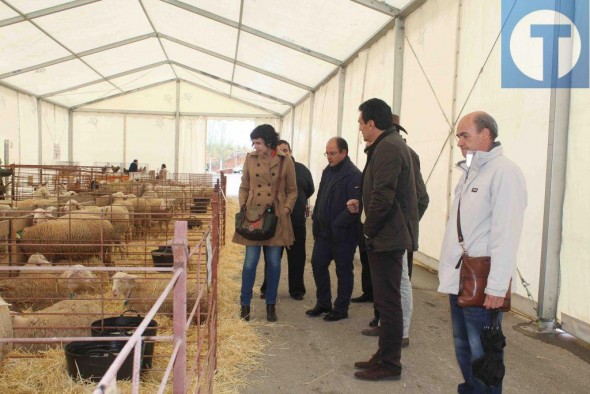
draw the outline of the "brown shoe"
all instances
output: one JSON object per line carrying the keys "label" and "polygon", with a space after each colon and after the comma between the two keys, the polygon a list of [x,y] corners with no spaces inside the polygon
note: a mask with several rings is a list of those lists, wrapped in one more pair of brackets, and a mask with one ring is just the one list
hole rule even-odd
{"label": "brown shoe", "polygon": [[379,326],[374,327],[361,330],[361,334],[366,336],[370,336],[374,337],[375,336],[379,336],[381,332],[381,327]]}
{"label": "brown shoe", "polygon": [[354,375],[356,379],[371,381],[390,380],[399,380],[401,376],[401,372],[391,370],[378,366],[377,368],[369,369],[361,371],[357,371]]}
{"label": "brown shoe", "polygon": [[403,338],[402,341],[402,348],[410,347],[409,346],[409,338]]}
{"label": "brown shoe", "polygon": [[358,369],[365,370],[377,368],[379,367],[378,358],[377,353],[376,353],[367,361],[362,361],[356,362],[354,363],[354,367]]}

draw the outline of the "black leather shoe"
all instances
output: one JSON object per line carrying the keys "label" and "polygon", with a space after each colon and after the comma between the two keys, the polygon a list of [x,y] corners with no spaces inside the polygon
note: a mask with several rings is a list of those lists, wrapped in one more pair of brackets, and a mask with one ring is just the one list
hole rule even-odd
{"label": "black leather shoe", "polygon": [[332,312],[332,308],[330,307],[326,307],[315,306],[314,308],[306,311],[306,315],[313,317],[316,317],[324,313],[328,313]]}
{"label": "black leather shoe", "polygon": [[373,302],[373,297],[363,293],[361,296],[353,298],[351,298],[350,302],[356,303]]}
{"label": "black leather shoe", "polygon": [[375,318],[371,320],[369,324],[370,327],[377,327],[379,324],[379,319],[377,318]]}
{"label": "black leather shoe", "polygon": [[268,304],[266,305],[267,315],[267,321],[271,322],[275,322],[277,321],[277,317],[276,313],[275,304]]}
{"label": "black leather shoe", "polygon": [[267,298],[265,297],[265,293],[263,292],[260,293],[260,298],[263,299]]}
{"label": "black leather shoe", "polygon": [[303,295],[297,294],[295,295],[290,296],[295,300],[301,301],[302,299],[303,301]]}
{"label": "black leather shoe", "polygon": [[244,319],[245,321],[249,321],[250,319],[250,306],[242,305],[241,307],[240,318]]}
{"label": "black leather shoe", "polygon": [[348,313],[346,312],[342,312],[334,310],[326,315],[323,319],[326,321],[336,321],[348,318]]}

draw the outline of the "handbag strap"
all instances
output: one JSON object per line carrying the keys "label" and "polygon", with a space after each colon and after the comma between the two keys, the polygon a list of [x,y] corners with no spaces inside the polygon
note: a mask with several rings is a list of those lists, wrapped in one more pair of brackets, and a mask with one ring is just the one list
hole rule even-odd
{"label": "handbag strap", "polygon": [[463,255],[464,256],[468,256],[468,253],[465,247],[464,237],[463,236],[461,228],[460,211],[461,198],[459,200],[457,212],[457,230],[459,245],[460,245],[462,249],[462,253],[460,258],[456,266],[455,265],[455,269],[458,269],[461,265]]}

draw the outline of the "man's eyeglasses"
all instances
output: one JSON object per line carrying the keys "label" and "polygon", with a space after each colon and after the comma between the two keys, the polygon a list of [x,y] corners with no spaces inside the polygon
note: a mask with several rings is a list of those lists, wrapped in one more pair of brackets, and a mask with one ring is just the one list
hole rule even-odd
{"label": "man's eyeglasses", "polygon": [[324,155],[326,157],[333,157],[340,153],[341,152],[325,152]]}

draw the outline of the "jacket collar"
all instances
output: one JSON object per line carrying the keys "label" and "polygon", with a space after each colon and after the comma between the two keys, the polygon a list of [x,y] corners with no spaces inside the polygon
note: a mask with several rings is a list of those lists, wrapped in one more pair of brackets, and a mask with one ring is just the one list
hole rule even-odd
{"label": "jacket collar", "polygon": [[[286,156],[284,153],[279,150],[277,150],[275,155],[274,157],[270,157],[270,166],[273,167],[279,164],[281,159],[281,158],[285,158]],[[260,156],[257,151],[254,151],[249,153],[249,155],[256,157]]]}
{"label": "jacket collar", "polygon": [[464,170],[469,171],[476,171],[478,170],[490,161],[504,154],[500,141],[494,142],[490,151],[478,151],[474,152],[474,153],[470,167],[466,167],[466,160],[459,161],[456,165]]}

